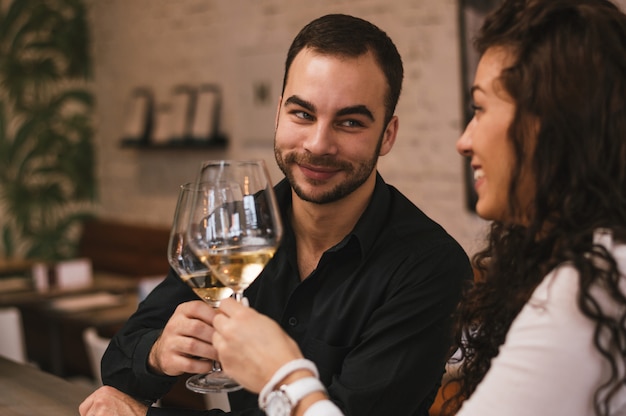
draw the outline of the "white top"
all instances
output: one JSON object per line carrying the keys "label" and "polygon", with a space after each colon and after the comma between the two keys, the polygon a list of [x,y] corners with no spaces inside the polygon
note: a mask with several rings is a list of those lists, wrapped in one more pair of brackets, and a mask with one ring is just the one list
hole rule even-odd
{"label": "white top", "polygon": [[[513,322],[498,355],[493,361],[490,369],[471,397],[463,405],[457,416],[491,415],[524,416],[528,415],[573,416],[594,416],[593,396],[598,386],[607,379],[610,370],[607,361],[601,357],[593,343],[594,322],[585,317],[577,306],[578,282],[578,273],[571,265],[562,265],[546,276]],[[608,233],[596,232],[595,241],[605,246],[615,257],[623,274],[626,269],[626,245],[613,246],[612,236]],[[611,415],[626,415],[626,387],[623,387],[613,404]],[[596,293],[596,297],[604,298],[603,309],[615,313],[617,308],[605,297]],[[622,289],[626,294],[626,279],[622,278]]]}
{"label": "white top", "polygon": [[[583,315],[577,305],[578,283],[578,273],[571,265],[562,265],[546,276],[513,322],[498,355],[493,361],[490,369],[471,397],[466,401],[456,416],[594,416],[593,397],[598,386],[607,379],[610,370],[607,361],[601,357],[593,343],[594,323]],[[595,234],[595,241],[602,244],[612,253],[619,265],[623,276],[626,271],[626,245],[613,245],[611,234],[600,231]],[[612,403],[611,415],[617,416],[626,415],[626,385]],[[612,313],[623,313],[623,306],[619,309],[599,290],[594,296],[603,300],[603,310]],[[323,416],[331,413],[319,412],[312,406],[305,416]],[[626,279],[622,278],[622,290],[626,294]],[[622,378],[626,370],[621,368]]]}

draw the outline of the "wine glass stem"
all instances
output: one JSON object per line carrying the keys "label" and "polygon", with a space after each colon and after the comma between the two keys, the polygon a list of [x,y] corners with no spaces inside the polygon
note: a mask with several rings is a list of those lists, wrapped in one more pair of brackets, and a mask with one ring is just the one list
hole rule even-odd
{"label": "wine glass stem", "polygon": [[241,303],[243,298],[243,292],[241,291],[234,291],[233,297],[237,302]]}

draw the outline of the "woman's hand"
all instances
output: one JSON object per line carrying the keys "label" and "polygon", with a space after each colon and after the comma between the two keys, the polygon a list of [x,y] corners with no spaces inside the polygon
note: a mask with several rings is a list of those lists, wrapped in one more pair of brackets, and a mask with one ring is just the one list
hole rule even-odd
{"label": "woman's hand", "polygon": [[225,299],[220,303],[219,313],[213,319],[213,326],[215,331],[213,335],[213,345],[218,353],[219,359],[225,372],[236,380],[246,389],[258,393],[282,365],[294,359],[303,357],[297,345],[280,327],[276,322],[264,315],[231,299]]}

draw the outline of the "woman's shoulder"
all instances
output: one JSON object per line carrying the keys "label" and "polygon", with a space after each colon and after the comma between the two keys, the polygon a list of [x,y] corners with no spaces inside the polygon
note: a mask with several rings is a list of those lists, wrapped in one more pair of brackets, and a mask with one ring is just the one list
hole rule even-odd
{"label": "woman's shoulder", "polygon": [[[532,294],[531,301],[543,301],[573,298],[577,297],[580,286],[580,271],[570,262],[565,262],[560,264],[547,274]],[[594,234],[593,240],[594,244],[605,248],[616,262],[621,274],[626,276],[626,243],[614,240],[611,230],[605,229],[598,229]],[[592,290],[597,294],[603,290],[597,285]],[[623,279],[622,286],[624,293],[626,293],[626,279]]]}

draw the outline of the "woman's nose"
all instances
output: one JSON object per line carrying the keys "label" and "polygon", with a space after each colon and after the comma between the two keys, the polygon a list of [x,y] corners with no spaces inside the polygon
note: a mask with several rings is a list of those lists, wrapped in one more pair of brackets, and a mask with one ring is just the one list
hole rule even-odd
{"label": "woman's nose", "polygon": [[456,143],[456,148],[458,153],[464,156],[468,157],[472,155],[472,145],[471,132],[474,122],[474,118],[468,124],[465,129],[462,135],[458,139]]}

